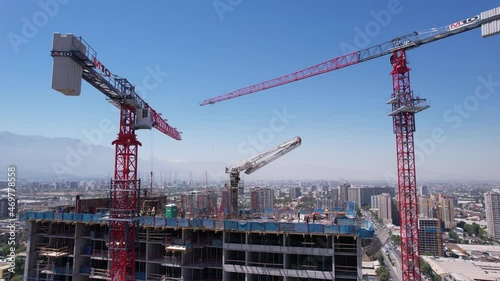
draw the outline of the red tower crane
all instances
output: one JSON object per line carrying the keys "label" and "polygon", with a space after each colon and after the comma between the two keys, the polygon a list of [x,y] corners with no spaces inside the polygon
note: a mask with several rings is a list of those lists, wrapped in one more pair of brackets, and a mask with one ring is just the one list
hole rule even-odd
{"label": "red tower crane", "polygon": [[424,99],[414,98],[410,85],[410,69],[407,65],[406,51],[432,42],[477,28],[482,26],[482,36],[487,37],[500,33],[500,7],[496,8],[440,28],[434,28],[421,32],[414,32],[394,39],[385,43],[332,59],[305,69],[254,85],[239,89],[228,94],[208,99],[200,103],[201,106],[212,104],[279,86],[360,63],[386,55],[391,54],[390,61],[393,67],[392,74],[393,90],[391,98],[387,103],[392,105],[392,112],[388,114],[393,117],[393,131],[396,136],[399,202],[401,218],[401,245],[403,281],[413,280],[417,281],[421,280],[420,265],[420,258],[418,246],[418,216],[416,190],[416,174],[414,152],[415,113],[429,108]]}
{"label": "red tower crane", "polygon": [[134,86],[126,79],[114,74],[103,64],[97,58],[97,53],[81,38],[70,34],[62,35],[55,32],[53,40],[53,48],[51,55],[54,59],[53,67],[52,88],[66,95],[76,96],[80,95],[82,78],[105,95],[109,102],[120,109],[120,127],[117,139],[113,143],[115,147],[115,157],[114,178],[111,185],[111,190],[109,224],[110,231],[108,248],[111,252],[111,267],[109,276],[111,280],[118,281],[135,280],[135,256],[139,182],[137,174],[138,148],[141,144],[135,135],[135,129],[150,129],[154,128],[176,140],[181,140],[181,133],[169,125],[165,119],[145,102],[137,93]]}

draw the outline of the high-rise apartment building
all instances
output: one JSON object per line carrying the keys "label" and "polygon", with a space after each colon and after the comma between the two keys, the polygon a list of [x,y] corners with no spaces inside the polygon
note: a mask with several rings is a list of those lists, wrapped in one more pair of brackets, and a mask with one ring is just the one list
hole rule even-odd
{"label": "high-rise apartment building", "polygon": [[296,199],[301,196],[301,188],[299,187],[291,187],[290,190],[290,198],[292,199]]}
{"label": "high-rise apartment building", "polygon": [[421,255],[427,255],[438,256],[443,255],[443,246],[441,240],[439,236],[441,232],[437,230],[440,224],[437,218],[431,218],[419,217],[418,221],[419,245],[419,250]]}
{"label": "high-rise apartment building", "polygon": [[455,215],[454,208],[454,198],[442,197],[440,200],[439,206],[440,210],[440,217],[444,224],[445,229],[446,228],[452,228],[456,226],[455,220],[454,219]]}
{"label": "high-rise apartment building", "polygon": [[500,240],[500,192],[495,191],[485,193],[485,200],[486,214],[487,228],[488,236],[496,240]]}
{"label": "high-rise apartment building", "polygon": [[343,202],[347,202],[349,200],[348,197],[348,191],[351,186],[350,184],[346,183],[339,185],[339,201]]}
{"label": "high-rise apartment building", "polygon": [[256,187],[250,191],[250,208],[253,210],[259,211],[263,211],[265,209],[272,209],[274,206],[274,201],[275,197],[274,193],[274,189],[268,188],[264,188]]}

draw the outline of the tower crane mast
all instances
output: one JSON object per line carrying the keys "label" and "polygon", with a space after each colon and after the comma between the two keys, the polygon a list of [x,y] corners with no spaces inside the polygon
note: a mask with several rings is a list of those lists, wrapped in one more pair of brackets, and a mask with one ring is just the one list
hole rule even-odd
{"label": "tower crane mast", "polygon": [[250,159],[235,167],[226,167],[225,172],[230,175],[230,193],[231,211],[231,215],[234,219],[239,215],[238,196],[238,190],[240,179],[240,172],[243,171],[249,175],[279,158],[293,150],[301,145],[301,137],[295,137],[273,148]]}
{"label": "tower crane mast", "polygon": [[77,96],[81,94],[81,82],[82,78],[105,95],[107,100],[120,110],[120,126],[117,139],[112,142],[115,146],[115,158],[114,177],[112,181],[110,193],[109,238],[108,248],[111,254],[110,280],[117,281],[135,280],[135,256],[139,181],[137,174],[138,148],[141,144],[135,135],[135,130],[154,128],[176,140],[181,140],[181,133],[169,125],[166,120],[138,95],[134,86],[128,80],[113,73],[103,64],[98,60],[96,51],[80,37],[69,34],[63,35],[54,33],[52,54],[53,60],[52,88],[66,95]]}
{"label": "tower crane mast", "polygon": [[493,36],[500,33],[500,6],[443,27],[409,33],[384,43],[332,59],[293,73],[236,90],[227,94],[207,99],[201,102],[201,106],[215,103],[254,93],[329,72],[387,55],[391,55],[390,62],[393,67],[391,72],[393,87],[391,98],[386,102],[392,106],[392,111],[388,114],[393,120],[393,131],[396,137],[398,180],[398,195],[401,220],[401,229],[402,281],[420,281],[422,276],[420,270],[420,256],[418,246],[418,220],[414,142],[413,134],[415,130],[415,113],[429,108],[425,99],[414,98],[410,83],[410,69],[407,65],[406,51],[433,42],[471,30],[481,27],[483,37]]}

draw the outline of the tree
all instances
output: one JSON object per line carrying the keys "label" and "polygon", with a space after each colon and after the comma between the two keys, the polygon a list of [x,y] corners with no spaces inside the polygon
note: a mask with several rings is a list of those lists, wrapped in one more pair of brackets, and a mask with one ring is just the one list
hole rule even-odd
{"label": "tree", "polygon": [[421,271],[424,275],[428,276],[432,276],[432,269],[430,265],[425,260],[421,258],[420,267],[421,265]]}
{"label": "tree", "polygon": [[21,274],[21,276],[23,275],[24,271],[24,266],[25,262],[24,258],[16,257],[15,260],[15,267],[14,272],[15,270],[16,274]]}
{"label": "tree", "polygon": [[23,279],[23,275],[16,275],[10,280],[13,281],[22,281]]}
{"label": "tree", "polygon": [[383,219],[382,218],[378,218],[377,221],[380,225],[381,224],[383,223]]}
{"label": "tree", "polygon": [[401,240],[401,237],[398,235],[393,235],[392,234],[391,239],[394,243],[394,244],[399,245]]}
{"label": "tree", "polygon": [[457,232],[451,231],[449,233],[449,237],[454,240],[457,241],[459,241],[459,238],[457,234],[455,233]]}
{"label": "tree", "polygon": [[384,259],[384,255],[381,249],[377,254],[377,260],[379,261],[380,265],[385,265]]}
{"label": "tree", "polygon": [[391,279],[391,276],[389,270],[384,266],[380,266],[376,271],[377,276],[379,277],[380,281],[387,281]]}

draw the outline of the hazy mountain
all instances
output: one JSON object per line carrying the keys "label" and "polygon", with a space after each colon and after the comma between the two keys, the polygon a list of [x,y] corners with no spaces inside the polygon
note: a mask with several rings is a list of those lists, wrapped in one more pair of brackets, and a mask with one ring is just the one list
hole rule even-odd
{"label": "hazy mountain", "polygon": [[[113,177],[114,165],[114,148],[98,145],[93,145],[87,142],[81,140],[69,138],[51,138],[40,136],[33,136],[19,135],[4,131],[0,131],[0,167],[4,172],[9,165],[16,165],[18,168],[18,173],[19,177],[27,179],[47,179],[88,178]],[[170,171],[173,181],[175,173],[182,173],[182,179],[187,180],[189,173],[189,169],[182,163],[171,163],[167,160],[158,159],[154,159],[153,165],[156,171]],[[149,176],[151,164],[151,160],[147,160],[139,159],[139,167],[143,167],[143,174]],[[139,173],[141,173],[141,168],[139,168]]]}

